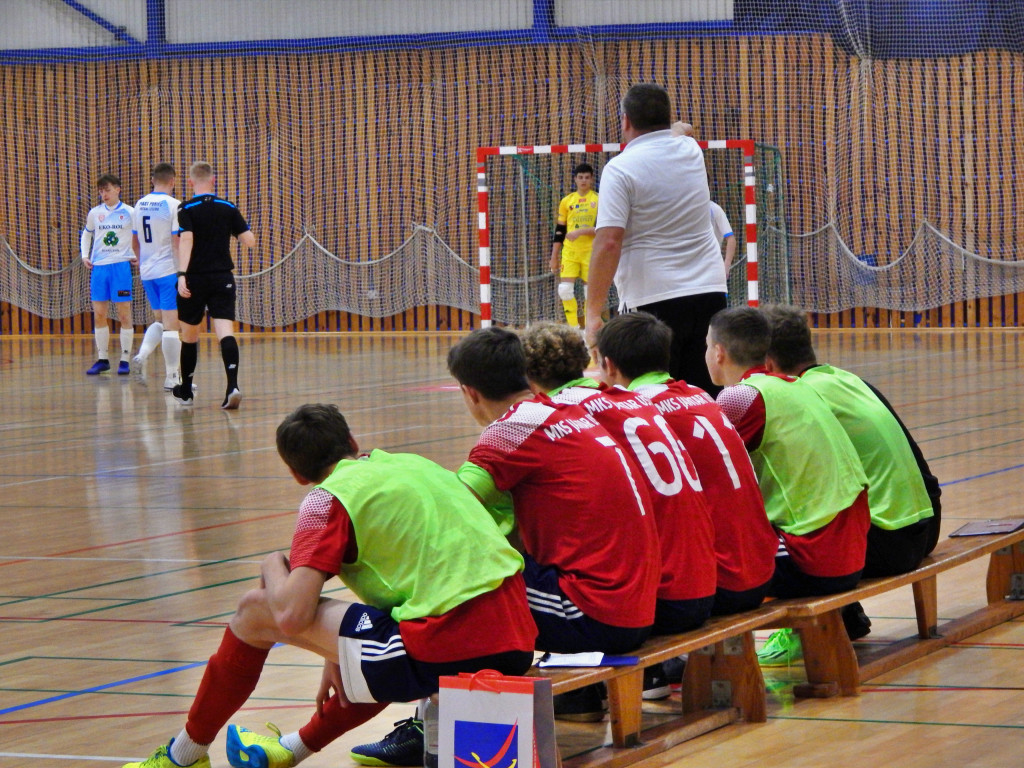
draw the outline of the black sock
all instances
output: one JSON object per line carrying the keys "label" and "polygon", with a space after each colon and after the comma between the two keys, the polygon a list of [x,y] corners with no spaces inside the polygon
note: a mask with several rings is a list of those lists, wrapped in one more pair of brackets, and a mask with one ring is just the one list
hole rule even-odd
{"label": "black sock", "polygon": [[220,340],[221,352],[227,378],[227,392],[237,389],[237,378],[239,359],[239,351],[237,343],[234,336],[226,336]]}
{"label": "black sock", "polygon": [[192,381],[198,358],[198,342],[186,342],[182,341],[181,345],[180,360],[180,367],[182,379],[182,388],[187,393],[192,392]]}

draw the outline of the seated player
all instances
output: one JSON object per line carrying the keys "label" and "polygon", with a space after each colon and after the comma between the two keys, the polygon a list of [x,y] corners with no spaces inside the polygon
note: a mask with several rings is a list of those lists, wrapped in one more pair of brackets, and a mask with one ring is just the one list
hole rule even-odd
{"label": "seated player", "polygon": [[[859,377],[847,371],[817,362],[805,313],[796,307],[775,305],[763,308],[771,327],[771,343],[765,360],[769,371],[799,378],[799,383],[810,387],[825,401],[851,440],[867,476],[871,525],[868,531],[864,577],[878,577],[902,574],[916,569],[929,550],[929,543],[937,537],[938,517],[934,515],[922,472],[916,460],[907,436],[894,414]],[[870,622],[858,602],[844,608],[843,618],[852,640],[870,633]]]}
{"label": "seated player", "polygon": [[[738,431],[751,456],[769,518],[780,535],[786,552],[778,556],[768,593],[781,598],[831,594],[856,587],[863,571],[870,518],[867,497],[867,479],[855,450],[841,425],[821,398],[809,388],[796,385],[794,379],[767,372],[764,361],[771,339],[769,323],[763,312],[751,307],[736,307],[719,311],[712,317],[707,338],[706,360],[712,381],[725,387],[716,400]],[[800,652],[798,638],[789,628],[777,631],[758,654],[764,663],[791,663]]]}
{"label": "seated player", "polygon": [[717,585],[713,614],[729,614],[756,608],[764,600],[773,572],[778,539],[767,517],[756,475],[742,440],[713,398],[701,389],[685,382],[672,380],[667,371],[671,345],[671,328],[649,313],[638,312],[618,315],[601,328],[597,340],[602,376],[607,384],[626,388],[650,400],[680,440],[693,461],[709,506],[714,527],[717,559]]}
{"label": "seated player", "polygon": [[[634,459],[651,499],[660,542],[661,564],[654,628],[654,634],[675,634],[697,628],[710,616],[716,588],[715,532],[698,473],[683,444],[649,400],[622,387],[604,387],[583,375],[590,357],[580,333],[566,325],[540,322],[522,332],[528,382],[535,393],[545,393],[556,403],[578,404],[609,432],[626,454]],[[671,692],[660,665],[645,668],[644,699],[666,698]]]}
{"label": "seated player", "polygon": [[[448,369],[459,384],[469,412],[484,430],[458,475],[489,508],[504,533],[516,529],[523,545],[528,598],[538,629],[537,649],[549,651],[624,653],[635,649],[649,636],[655,617],[655,603],[661,569],[658,534],[649,496],[634,464],[602,426],[581,407],[530,392],[522,343],[515,332],[491,327],[475,331],[449,350]],[[601,711],[599,701],[595,707],[593,688],[577,700],[580,717],[592,717]],[[514,517],[508,506],[509,494],[514,505]]]}
{"label": "seated player", "polygon": [[[326,659],[315,717],[296,734],[265,736],[231,725],[228,731],[228,760],[232,766],[291,767],[381,711],[389,702],[421,699],[437,692],[439,676],[492,668],[511,675],[523,674],[532,663],[535,628],[526,601],[522,558],[497,531],[489,514],[454,474],[419,456],[375,450],[362,457],[341,413],[332,405],[303,405],[286,418],[277,429],[278,452],[299,484],[316,484],[300,507],[289,561],[281,551],[265,557],[259,587],[244,594],[207,668],[183,730],[144,762],[128,764],[137,768],[208,767],[208,745],[254,690],[271,647],[280,641],[310,650]],[[336,574],[365,604],[322,597],[324,583]],[[496,631],[466,632],[466,627],[488,627]]]}

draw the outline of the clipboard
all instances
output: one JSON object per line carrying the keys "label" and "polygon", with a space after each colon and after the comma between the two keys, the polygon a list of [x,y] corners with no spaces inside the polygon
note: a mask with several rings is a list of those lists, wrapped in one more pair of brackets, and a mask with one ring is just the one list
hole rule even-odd
{"label": "clipboard", "polygon": [[951,537],[994,535],[1010,533],[1024,529],[1024,518],[1005,518],[1003,519],[995,519],[972,521],[962,526],[948,535]]}

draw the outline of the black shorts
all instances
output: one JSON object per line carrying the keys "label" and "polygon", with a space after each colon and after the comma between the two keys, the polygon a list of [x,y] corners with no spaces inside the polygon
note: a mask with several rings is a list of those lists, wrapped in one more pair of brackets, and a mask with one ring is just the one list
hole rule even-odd
{"label": "black shorts", "polygon": [[189,325],[200,325],[207,310],[212,318],[235,321],[236,286],[235,277],[232,272],[191,273],[186,276],[186,282],[191,295],[187,298],[177,295],[177,307],[180,321]]}

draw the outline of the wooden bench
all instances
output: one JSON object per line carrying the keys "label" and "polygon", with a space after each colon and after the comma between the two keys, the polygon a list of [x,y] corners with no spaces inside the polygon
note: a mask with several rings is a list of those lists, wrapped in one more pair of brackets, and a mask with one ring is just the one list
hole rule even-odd
{"label": "wooden bench", "polygon": [[[697,630],[678,635],[652,638],[635,653],[639,660],[637,666],[560,669],[532,669],[531,674],[551,678],[553,693],[560,694],[602,681],[607,685],[613,744],[565,760],[567,768],[622,767],[664,751],[681,742],[742,719],[751,722],[766,722],[766,697],[763,678],[754,647],[753,630],[793,626],[801,635],[808,683],[794,688],[798,696],[856,695],[862,682],[1024,613],[1024,530],[1009,534],[945,539],[914,572],[897,576],[865,580],[854,590],[826,597],[775,600],[747,613],[713,618]],[[912,585],[919,635],[857,656],[842,624],[841,611],[846,605],[908,585]],[[987,606],[938,626],[936,575],[990,554],[986,588]],[[681,716],[641,732],[643,669],[684,653],[689,655],[683,679]]]}
{"label": "wooden bench", "polygon": [[[808,685],[795,687],[795,695],[823,697],[839,694],[846,696],[857,695],[861,683],[1024,613],[1024,530],[1006,534],[950,538],[943,540],[915,571],[896,576],[863,580],[856,589],[826,597],[781,600],[776,603],[785,608],[785,618],[772,625],[793,627],[800,633]],[[841,612],[846,605],[907,585],[912,585],[918,629],[917,635],[864,653],[858,658],[843,626]],[[936,575],[986,556],[990,555],[986,586],[987,606],[938,626]]]}
{"label": "wooden bench", "polygon": [[[530,673],[552,679],[552,692],[557,695],[603,681],[607,687],[613,744],[564,761],[566,766],[627,765],[664,751],[677,744],[740,719],[755,722],[766,722],[766,697],[764,683],[754,648],[753,630],[775,625],[785,614],[785,607],[770,602],[755,610],[730,616],[712,618],[700,628],[683,634],[653,638],[632,654],[639,658],[638,665],[623,667],[561,668],[532,669]],[[690,654],[683,681],[683,707],[679,717],[644,731],[641,741],[643,669],[682,654]]]}

